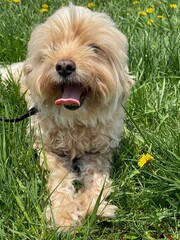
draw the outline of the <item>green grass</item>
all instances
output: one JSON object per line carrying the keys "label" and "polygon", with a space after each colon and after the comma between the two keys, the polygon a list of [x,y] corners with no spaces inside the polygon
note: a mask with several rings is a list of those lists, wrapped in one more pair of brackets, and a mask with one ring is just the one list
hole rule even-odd
{"label": "green grass", "polygon": [[[114,220],[103,219],[99,220],[92,216],[83,223],[77,230],[76,235],[72,236],[68,232],[58,237],[55,230],[48,228],[44,219],[44,209],[47,204],[47,193],[45,189],[46,182],[44,170],[39,167],[38,160],[33,149],[31,137],[25,134],[27,121],[15,124],[6,124],[0,123],[0,239],[4,240],[35,239],[39,240],[58,239],[97,239],[101,240],[138,239],[180,239],[180,136],[179,132],[180,114],[180,101],[179,97],[180,83],[180,5],[178,0],[170,1],[140,0],[140,3],[136,4],[129,0],[103,0],[96,0],[94,10],[107,12],[129,39],[129,62],[130,70],[136,78],[136,82],[126,108],[127,114],[125,131],[120,150],[115,156],[112,174],[115,190],[108,200],[120,207]],[[23,0],[18,4],[12,2],[8,3],[2,0],[0,4],[0,64],[6,64],[23,60],[26,55],[27,44],[30,33],[35,25],[41,22],[62,4],[60,0],[49,1],[31,0],[27,1]],[[24,100],[19,93],[19,87],[13,81],[9,80],[7,85],[0,84],[0,116],[13,117],[21,114],[27,109]],[[140,169],[137,164],[138,160],[143,153],[151,153],[155,158]],[[39,11],[42,3],[49,3],[49,12],[44,14]],[[149,6],[154,7],[155,11],[144,16],[139,15],[139,11],[145,11]],[[80,5],[87,5],[87,1],[75,1]],[[170,8],[170,3],[178,4],[176,9]],[[149,19],[155,20],[151,26],[146,23]],[[158,19],[156,15],[162,15],[165,19]]]}

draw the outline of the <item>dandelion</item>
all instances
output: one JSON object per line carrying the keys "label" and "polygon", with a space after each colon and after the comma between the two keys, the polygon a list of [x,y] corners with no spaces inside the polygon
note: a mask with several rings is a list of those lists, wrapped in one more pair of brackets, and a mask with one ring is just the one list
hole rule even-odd
{"label": "dandelion", "polygon": [[40,12],[45,13],[49,12],[48,11],[48,9],[46,8],[42,8],[41,7]]}
{"label": "dandelion", "polygon": [[164,19],[164,16],[160,15],[158,15],[157,18],[160,19]]}
{"label": "dandelion", "polygon": [[146,13],[153,13],[155,9],[152,7],[150,7],[146,9]]}
{"label": "dandelion", "polygon": [[149,26],[153,24],[154,22],[154,20],[153,19],[149,19],[147,22],[147,26],[148,24]]}
{"label": "dandelion", "polygon": [[133,5],[137,5],[141,2],[137,1],[133,1],[132,5],[133,3]]}
{"label": "dandelion", "polygon": [[143,154],[138,161],[138,166],[141,168],[149,161],[154,159],[154,157],[148,153],[147,154]]}
{"label": "dandelion", "polygon": [[20,3],[20,0],[13,0],[14,3]]}
{"label": "dandelion", "polygon": [[48,12],[48,8],[49,8],[48,4],[42,4],[40,11],[43,13],[47,13]]}
{"label": "dandelion", "polygon": [[10,3],[12,1],[10,0],[6,0],[6,2]]}
{"label": "dandelion", "polygon": [[88,8],[90,9],[96,6],[96,4],[92,2],[89,2],[87,5]]}
{"label": "dandelion", "polygon": [[41,8],[42,7],[43,8],[48,9],[49,5],[48,7],[48,4],[42,4]]}
{"label": "dandelion", "polygon": [[148,15],[147,14],[145,11],[141,11],[140,13],[139,11],[139,15],[144,16]]}
{"label": "dandelion", "polygon": [[173,4],[175,3],[171,4],[170,3],[170,8],[175,9],[177,8],[177,4]]}

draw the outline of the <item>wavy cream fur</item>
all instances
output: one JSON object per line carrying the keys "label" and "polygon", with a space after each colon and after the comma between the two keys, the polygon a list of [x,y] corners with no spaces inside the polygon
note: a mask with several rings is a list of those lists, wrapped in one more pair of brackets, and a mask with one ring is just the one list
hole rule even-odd
{"label": "wavy cream fur", "polygon": [[[93,12],[83,7],[70,6],[62,8],[49,17],[46,22],[36,27],[32,33],[28,47],[28,53],[27,58],[24,63],[19,63],[19,68],[22,69],[22,75],[20,79],[22,90],[28,89],[26,96],[28,107],[34,106],[38,106],[40,111],[37,115],[32,117],[31,125],[34,129],[35,141],[35,147],[39,149],[43,146],[43,150],[40,155],[42,163],[45,162],[49,171],[48,187],[50,194],[50,204],[46,211],[47,218],[50,222],[54,218],[55,225],[61,229],[65,230],[82,222],[82,219],[93,211],[95,204],[104,185],[101,202],[97,214],[103,216],[114,217],[116,207],[107,203],[106,199],[112,190],[111,183],[109,176],[112,154],[114,150],[118,145],[123,128],[124,111],[122,105],[124,105],[129,95],[132,84],[132,80],[128,72],[127,59],[127,50],[128,46],[126,37],[118,30],[112,21],[106,14]],[[71,60],[75,62],[76,66],[76,76],[73,80],[90,90],[82,106],[78,109],[74,111],[68,110],[62,106],[58,107],[53,102],[62,95],[60,86],[62,79],[54,68],[59,60]],[[82,182],[82,187],[77,192],[73,184],[74,179]],[[80,174],[72,170],[74,163],[80,170]],[[0,73],[5,77],[5,70],[0,69]],[[98,46],[98,50],[93,48],[94,45]],[[12,73],[16,72],[12,66]],[[17,73],[15,77],[17,80]]]}

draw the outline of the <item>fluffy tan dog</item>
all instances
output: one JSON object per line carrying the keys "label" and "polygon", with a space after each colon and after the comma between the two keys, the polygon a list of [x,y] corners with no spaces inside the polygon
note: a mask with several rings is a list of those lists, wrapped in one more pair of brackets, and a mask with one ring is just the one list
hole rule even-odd
{"label": "fluffy tan dog", "polygon": [[[132,79],[128,72],[127,59],[127,50],[128,46],[126,38],[115,26],[109,17],[102,13],[93,12],[86,8],[70,5],[59,10],[44,23],[36,27],[32,34],[29,42],[27,59],[22,63],[18,63],[10,66],[13,75],[17,80],[21,71],[20,83],[22,93],[28,89],[26,96],[28,107],[38,106],[39,112],[32,119],[31,123],[34,129],[35,147],[39,150],[42,164],[47,167],[49,172],[48,187],[50,194],[50,204],[45,212],[48,220],[54,220],[56,226],[63,230],[81,223],[82,219],[93,211],[95,205],[101,190],[103,190],[97,214],[101,216],[114,217],[117,207],[107,203],[106,198],[112,192],[111,182],[109,176],[113,151],[118,145],[123,128],[124,111],[123,107],[129,95],[132,84]],[[75,189],[74,184],[75,180],[83,184],[79,190]],[[1,69],[1,74],[5,78],[7,74],[7,70]]]}

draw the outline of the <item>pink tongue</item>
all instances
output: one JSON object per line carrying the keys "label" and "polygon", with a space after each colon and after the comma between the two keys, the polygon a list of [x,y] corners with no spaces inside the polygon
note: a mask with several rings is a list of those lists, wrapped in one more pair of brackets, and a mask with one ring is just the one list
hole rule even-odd
{"label": "pink tongue", "polygon": [[83,90],[81,86],[66,85],[65,84],[63,93],[62,98],[58,99],[55,101],[55,105],[68,104],[72,104],[80,106],[80,97],[82,93]]}

